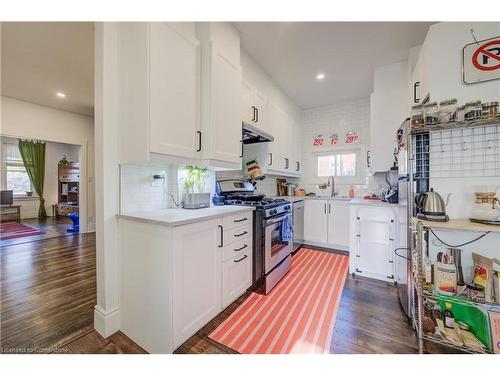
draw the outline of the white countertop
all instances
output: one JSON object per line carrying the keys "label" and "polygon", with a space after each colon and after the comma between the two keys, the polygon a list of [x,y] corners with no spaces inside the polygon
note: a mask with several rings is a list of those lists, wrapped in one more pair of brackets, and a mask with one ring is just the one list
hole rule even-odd
{"label": "white countertop", "polygon": [[280,196],[272,198],[280,198],[285,199],[291,202],[306,200],[330,200],[344,202],[348,202],[349,204],[360,205],[378,206],[391,207],[397,207],[399,204],[394,204],[383,202],[380,200],[372,200],[364,199],[360,197],[350,198],[342,197],[334,196],[336,197],[326,196]]}
{"label": "white countertop", "polygon": [[117,214],[117,217],[148,223],[159,224],[173,227],[202,221],[233,214],[249,211],[253,211],[254,207],[236,206],[211,206],[213,207],[198,209],[164,209],[147,212],[137,212],[121,214]]}

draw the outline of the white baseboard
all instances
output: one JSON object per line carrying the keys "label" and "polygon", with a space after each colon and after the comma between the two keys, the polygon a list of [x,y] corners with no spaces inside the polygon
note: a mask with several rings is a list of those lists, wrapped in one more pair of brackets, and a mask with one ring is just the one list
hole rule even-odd
{"label": "white baseboard", "polygon": [[344,251],[349,251],[349,247],[348,246],[340,245],[333,245],[322,243],[311,241],[303,241],[303,245],[305,246],[309,245],[314,246],[321,247],[325,249],[337,250]]}
{"label": "white baseboard", "polygon": [[94,311],[94,327],[97,332],[102,336],[106,338],[116,332],[120,329],[120,320],[119,307],[109,311],[106,311],[100,307],[101,306],[96,305]]}
{"label": "white baseboard", "polygon": [[92,222],[87,224],[87,231],[85,232],[90,233],[91,233],[96,231],[96,227],[95,223]]}

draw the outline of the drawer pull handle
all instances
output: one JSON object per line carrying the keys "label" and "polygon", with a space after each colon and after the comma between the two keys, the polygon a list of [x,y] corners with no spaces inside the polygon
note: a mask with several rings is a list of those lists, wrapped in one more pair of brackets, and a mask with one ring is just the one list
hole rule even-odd
{"label": "drawer pull handle", "polygon": [[223,226],[219,225],[218,226],[220,229],[220,242],[219,247],[223,247],[223,243],[224,235]]}
{"label": "drawer pull handle", "polygon": [[233,220],[233,222],[237,223],[242,222],[247,220],[246,216],[245,218],[236,220]]}
{"label": "drawer pull handle", "polygon": [[249,256],[245,255],[240,259],[239,260],[235,260],[233,261],[237,263],[242,261],[248,257]]}
{"label": "drawer pull handle", "polygon": [[245,231],[239,234],[235,234],[234,237],[240,237],[247,234],[249,232]]}
{"label": "drawer pull handle", "polygon": [[235,251],[240,251],[248,247],[246,244],[240,248],[236,249],[233,250]]}

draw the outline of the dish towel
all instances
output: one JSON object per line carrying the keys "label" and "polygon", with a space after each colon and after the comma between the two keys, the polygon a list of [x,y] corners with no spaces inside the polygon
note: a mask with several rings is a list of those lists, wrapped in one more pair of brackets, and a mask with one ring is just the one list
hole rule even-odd
{"label": "dish towel", "polygon": [[285,219],[282,221],[281,228],[281,240],[282,242],[286,242],[291,241],[292,238],[293,228],[291,217],[291,215],[286,215]]}

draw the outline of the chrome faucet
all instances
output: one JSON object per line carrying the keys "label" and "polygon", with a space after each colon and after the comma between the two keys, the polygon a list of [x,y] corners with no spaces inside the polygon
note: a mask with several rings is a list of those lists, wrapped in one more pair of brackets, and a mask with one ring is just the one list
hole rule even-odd
{"label": "chrome faucet", "polygon": [[335,183],[334,176],[329,176],[327,186],[331,187],[331,197],[334,197],[336,195],[335,190]]}

